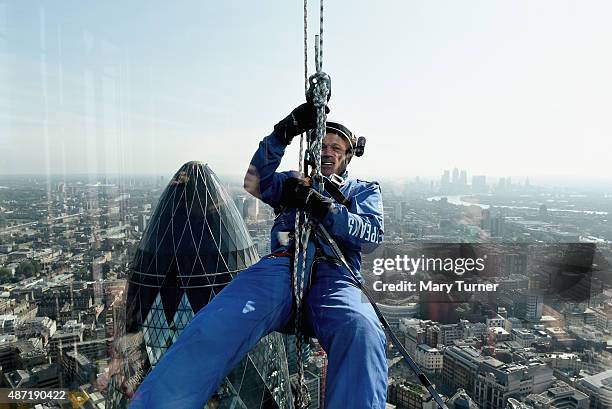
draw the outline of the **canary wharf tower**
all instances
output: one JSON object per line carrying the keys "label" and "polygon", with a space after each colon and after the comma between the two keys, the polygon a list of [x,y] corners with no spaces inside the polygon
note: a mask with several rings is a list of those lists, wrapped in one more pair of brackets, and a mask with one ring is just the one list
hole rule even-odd
{"label": "canary wharf tower", "polygon": [[[116,408],[127,407],[129,391],[134,391],[145,376],[178,337],[194,315],[228,284],[234,276],[258,260],[257,252],[237,208],[208,165],[197,162],[189,162],[182,166],[171,180],[162,195],[135,254],[125,300],[125,332],[115,343],[117,361],[122,371],[109,382],[108,393],[110,406]],[[291,408],[292,403],[287,361],[281,336],[275,332],[262,339],[248,355],[232,370],[216,393],[214,407],[254,409]]]}

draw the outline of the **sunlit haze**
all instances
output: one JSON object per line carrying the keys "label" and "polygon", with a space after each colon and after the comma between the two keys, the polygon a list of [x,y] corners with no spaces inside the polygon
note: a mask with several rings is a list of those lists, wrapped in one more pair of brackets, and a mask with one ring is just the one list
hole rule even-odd
{"label": "sunlit haze", "polygon": [[[207,162],[219,174],[242,175],[259,140],[272,130],[273,125],[303,100],[302,2],[275,1],[171,2],[12,2],[0,4],[0,174],[122,173],[171,175],[183,163],[193,159]],[[365,156],[354,160],[349,169],[363,178],[439,177],[444,169],[461,168],[471,174],[573,177],[610,176],[609,140],[612,135],[612,55],[610,51],[612,3],[605,1],[436,1],[392,1],[381,3],[349,0],[326,2],[323,68],[332,76],[331,115],[368,138]],[[311,5],[309,71],[313,71],[313,37],[318,31],[318,4]],[[294,141],[282,167],[297,168],[297,145]]]}

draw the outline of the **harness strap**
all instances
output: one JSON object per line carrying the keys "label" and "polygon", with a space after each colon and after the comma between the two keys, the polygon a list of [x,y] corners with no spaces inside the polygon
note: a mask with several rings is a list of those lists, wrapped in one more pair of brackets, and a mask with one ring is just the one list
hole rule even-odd
{"label": "harness strap", "polygon": [[271,253],[272,256],[279,257],[288,257],[293,258],[294,256],[293,252],[285,251],[281,251],[283,252],[275,252]]}
{"label": "harness strap", "polygon": [[349,208],[350,202],[344,195],[336,185],[332,182],[333,183],[325,183],[324,186],[325,191],[338,203],[343,205]]}

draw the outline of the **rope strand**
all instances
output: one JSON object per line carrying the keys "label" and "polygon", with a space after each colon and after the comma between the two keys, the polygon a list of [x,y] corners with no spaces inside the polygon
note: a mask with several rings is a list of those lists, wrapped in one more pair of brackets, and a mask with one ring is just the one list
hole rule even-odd
{"label": "rope strand", "polygon": [[319,41],[319,65],[317,71],[321,71],[323,67],[322,68],[323,60],[323,17],[324,7],[323,0],[320,0],[320,20]]}
{"label": "rope strand", "polygon": [[[306,409],[310,403],[310,396],[305,385],[304,366],[303,357],[304,335],[301,331],[302,319],[302,306],[304,291],[306,284],[305,275],[308,243],[312,229],[312,225],[305,211],[297,210],[296,214],[294,234],[295,246],[295,251],[293,267],[293,289],[296,307],[294,324],[295,326],[297,365],[298,373],[295,401],[295,409]],[[326,114],[325,108],[329,91],[324,81],[317,81],[314,88],[313,102],[317,109],[317,119],[315,136],[311,142],[307,137],[307,149],[310,159],[314,159],[314,181],[318,182],[319,190],[323,188],[323,181],[321,173],[321,151],[322,139],[325,133]],[[315,37],[315,66],[318,74],[322,71],[323,0],[320,0],[320,34]],[[304,0],[304,69],[305,91],[306,95],[309,88],[308,65],[307,8],[307,0]],[[307,169],[303,167],[304,160],[303,155],[304,134],[300,136],[299,169],[301,177],[306,177]],[[299,222],[303,219],[303,223]]]}

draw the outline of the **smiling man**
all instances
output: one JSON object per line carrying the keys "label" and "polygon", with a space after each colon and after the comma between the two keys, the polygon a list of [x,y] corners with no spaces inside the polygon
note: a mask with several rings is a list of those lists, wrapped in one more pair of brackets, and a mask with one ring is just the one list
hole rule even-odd
{"label": "smiling man", "polygon": [[326,126],[326,135],[322,143],[321,160],[321,171],[324,176],[330,176],[333,174],[340,175],[344,175],[347,167],[351,160],[356,143],[356,140],[348,129],[342,125],[336,122],[327,121]]}
{"label": "smiling man", "polygon": [[[246,190],[273,208],[276,215],[271,233],[271,253],[238,275],[216,297],[197,313],[178,339],[169,349],[138,389],[129,408],[202,408],[227,374],[262,337],[273,331],[293,332],[295,301],[293,297],[293,262],[295,246],[294,228],[297,209],[303,209],[325,227],[336,241],[348,263],[360,280],[361,252],[372,250],[383,241],[383,210],[379,184],[348,178],[347,167],[353,157],[363,153],[357,146],[357,139],[347,127],[336,122],[327,122],[322,148],[322,174],[329,179],[324,185],[335,185],[335,200],[326,192],[322,194],[299,178],[296,171],[276,172],[286,149],[296,135],[314,128],[316,121],[315,108],[310,102],[297,107],[285,118],[276,124],[273,132],[262,140],[252,159],[244,181]],[[327,409],[385,409],[387,382],[386,337],[372,306],[365,302],[350,273],[341,265],[328,245],[313,235],[307,250],[303,304],[303,332],[317,338],[328,356],[325,403]]]}

